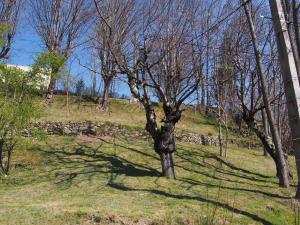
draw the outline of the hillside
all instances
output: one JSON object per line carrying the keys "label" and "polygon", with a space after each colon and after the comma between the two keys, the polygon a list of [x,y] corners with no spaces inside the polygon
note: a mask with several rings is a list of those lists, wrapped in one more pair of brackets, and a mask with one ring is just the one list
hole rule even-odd
{"label": "hillside", "polygon": [[[62,96],[56,96],[56,100],[52,106],[46,109],[44,114],[40,120],[53,120],[57,121],[66,120],[80,120],[103,121],[107,121],[131,127],[145,128],[145,116],[143,107],[138,103],[129,103],[129,101],[124,99],[111,99],[109,111],[105,112],[97,109],[97,105],[90,101],[80,101],[78,97],[74,96],[70,98],[68,108],[67,105],[66,97]],[[177,125],[178,130],[184,130],[192,132],[199,132],[205,134],[217,134],[216,121],[213,120],[195,112],[193,108],[189,107],[183,114],[182,120]],[[159,107],[155,107],[158,114],[158,118],[162,119],[162,113]]]}
{"label": "hillside", "polygon": [[[175,156],[175,164],[176,180],[170,180],[160,176],[160,160],[152,149],[152,141],[147,139],[129,139],[122,136],[114,137],[105,136],[101,137],[80,136],[76,137],[58,136],[49,136],[44,141],[31,138],[23,139],[17,147],[13,160],[13,167],[9,177],[0,177],[0,224],[129,224],[187,224],[273,224],[282,225],[297,224],[299,214],[293,211],[294,204],[292,199],[297,181],[293,181],[293,187],[289,190],[278,187],[274,165],[270,157],[263,157],[261,149],[249,149],[230,146],[227,158],[219,158],[218,148],[179,142]],[[58,101],[46,110],[40,120],[81,120],[108,121],[124,125],[144,128],[143,109],[138,105],[125,103],[125,100],[111,100],[110,112],[96,112],[96,106],[89,102],[77,103],[78,99],[71,100],[69,116],[63,97],[55,97]],[[217,131],[214,120],[187,109],[182,120],[178,125],[178,129],[215,135]],[[295,175],[295,167],[291,168]],[[295,166],[291,159],[290,165]]]}

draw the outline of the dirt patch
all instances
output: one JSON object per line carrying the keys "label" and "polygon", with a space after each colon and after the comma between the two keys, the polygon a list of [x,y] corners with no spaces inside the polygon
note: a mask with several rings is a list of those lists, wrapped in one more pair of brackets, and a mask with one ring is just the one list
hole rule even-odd
{"label": "dirt patch", "polygon": [[114,215],[105,216],[91,215],[93,216],[88,216],[86,220],[83,223],[83,225],[89,225],[93,224],[98,225],[148,225],[152,224],[151,222],[141,219],[142,220],[131,221],[127,219]]}
{"label": "dirt patch", "polygon": [[76,135],[76,140],[85,142],[89,142],[104,141],[111,141],[112,139],[111,137],[107,136],[101,137],[101,138],[96,136],[88,135],[78,135],[77,137]]}

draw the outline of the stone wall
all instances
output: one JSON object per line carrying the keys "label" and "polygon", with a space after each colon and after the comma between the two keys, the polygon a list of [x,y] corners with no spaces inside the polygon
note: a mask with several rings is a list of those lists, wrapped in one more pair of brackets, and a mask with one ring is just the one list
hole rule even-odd
{"label": "stone wall", "polygon": [[[81,135],[104,136],[122,136],[128,138],[150,138],[149,134],[144,129],[132,128],[120,125],[107,122],[76,121],[41,121],[31,124],[36,128],[44,130],[48,135],[63,135],[76,136]],[[217,146],[219,145],[217,136],[206,135],[188,132],[177,132],[176,135],[176,139],[183,142],[194,143],[202,145],[213,146]],[[29,136],[31,132],[30,129],[24,130],[24,135]]]}

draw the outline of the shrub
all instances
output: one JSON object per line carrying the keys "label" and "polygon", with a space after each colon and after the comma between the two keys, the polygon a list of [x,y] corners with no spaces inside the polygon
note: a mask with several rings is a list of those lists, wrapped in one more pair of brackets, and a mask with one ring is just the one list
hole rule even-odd
{"label": "shrub", "polygon": [[29,72],[25,72],[16,68],[8,68],[6,65],[0,64],[0,172],[5,175],[7,175],[9,171],[11,162],[11,158],[13,150],[24,129],[29,126],[30,120],[38,116],[40,111],[38,106],[33,100],[35,94],[37,78],[35,77],[34,73]]}

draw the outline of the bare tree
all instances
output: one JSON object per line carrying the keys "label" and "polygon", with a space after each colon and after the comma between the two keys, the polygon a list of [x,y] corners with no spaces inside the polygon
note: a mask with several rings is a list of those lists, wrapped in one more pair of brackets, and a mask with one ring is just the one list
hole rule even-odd
{"label": "bare tree", "polygon": [[264,72],[263,64],[256,33],[255,28],[250,10],[246,0],[243,0],[245,12],[247,19],[252,40],[257,68],[257,73],[259,77],[261,88],[262,96],[270,128],[274,145],[275,143],[276,156],[278,160],[278,173],[280,185],[284,187],[289,187],[289,173],[288,166],[284,157],[284,154],[280,137],[277,125],[275,123],[273,112],[271,108],[269,100],[267,87],[267,83]]}
{"label": "bare tree", "polygon": [[285,16],[285,20],[288,21],[287,26],[287,30],[290,38],[291,48],[296,64],[296,68],[299,75],[300,71],[300,43],[299,22],[299,4],[297,0],[281,0],[282,4],[283,10]]}
{"label": "bare tree", "polygon": [[[234,108],[239,109],[243,120],[251,131],[255,133],[268,153],[272,158],[276,166],[277,175],[282,186],[286,184],[283,180],[282,173],[288,174],[287,177],[291,175],[288,169],[287,161],[285,156],[282,151],[279,158],[279,154],[272,138],[265,133],[261,121],[262,121],[260,112],[266,108],[266,103],[269,103],[269,108],[282,96],[281,92],[272,93],[273,96],[268,98],[267,101],[263,97],[261,81],[261,75],[266,75],[257,69],[257,60],[253,46],[252,36],[247,28],[247,22],[241,14],[237,14],[233,21],[228,24],[228,32],[231,36],[228,36],[228,44],[226,52],[228,59],[231,59],[236,90],[237,101]],[[272,65],[272,61],[263,61],[266,63],[266,68],[267,74],[273,75]],[[264,47],[266,42],[264,34],[258,37],[265,42],[259,45],[262,46],[261,54],[270,49]],[[266,28],[267,27],[262,26],[264,23],[258,24],[256,32],[261,35]],[[270,83],[265,83],[265,90],[269,90]],[[283,160],[286,167],[282,168],[282,160]],[[255,20],[255,24],[259,22]],[[263,60],[259,57],[259,61]],[[280,91],[280,88],[275,90]],[[257,9],[255,12],[259,12]]]}
{"label": "bare tree", "polygon": [[[192,51],[192,34],[190,23],[190,16],[191,12],[196,13],[194,1],[167,1],[155,0],[153,1],[145,1],[139,9],[134,10],[133,14],[138,12],[141,19],[131,31],[126,32],[128,39],[125,45],[120,45],[116,48],[111,48],[120,72],[125,75],[132,95],[143,105],[146,116],[146,129],[152,137],[154,142],[154,149],[161,159],[162,171],[163,175],[171,178],[175,178],[174,164],[174,153],[176,149],[175,140],[175,125],[180,120],[183,110],[183,106],[190,96],[194,94],[199,82],[199,78],[194,75]],[[162,125],[160,127],[153,103],[155,94],[161,102],[163,111]]]}
{"label": "bare tree", "polygon": [[7,57],[9,52],[11,48],[12,42],[15,35],[18,22],[20,14],[21,2],[22,4],[21,0],[1,0],[0,3],[0,36],[1,34],[0,41],[0,59],[3,59]]}
{"label": "bare tree", "polygon": [[112,53],[117,51],[116,47],[117,48],[123,48],[125,41],[125,36],[128,32],[132,25],[128,18],[129,14],[132,10],[135,1],[129,0],[106,0],[102,1],[94,1],[95,6],[99,16],[96,19],[96,24],[93,38],[92,39],[92,48],[95,49],[97,61],[100,62],[101,73],[100,73],[103,80],[104,88],[102,98],[100,102],[100,106],[103,110],[107,110],[108,108],[109,95],[111,90],[111,86],[113,82],[117,75],[117,65],[115,61],[114,57]]}
{"label": "bare tree", "polygon": [[[297,170],[298,178],[300,177],[300,141],[299,143],[300,131],[299,126],[300,120],[299,103],[300,96],[299,75],[296,66],[297,62],[295,59],[293,50],[291,52],[292,46],[290,38],[288,31],[286,20],[283,15],[283,10],[282,5],[280,1],[269,1],[274,28],[276,35],[278,49],[281,68],[282,73],[282,77],[284,81],[285,91],[286,96],[289,121],[293,141],[294,153],[296,161]],[[297,192],[295,197],[299,199],[300,197],[300,183],[298,182]]]}
{"label": "bare tree", "polygon": [[[232,98],[232,90],[234,90],[234,82],[232,68],[231,64],[226,54],[227,48],[227,37],[226,33],[224,39],[220,47],[219,51],[215,51],[214,62],[215,71],[213,76],[214,80],[214,89],[213,91],[215,100],[216,108],[216,112],[218,124],[218,135],[220,152],[220,156],[227,156],[228,128],[228,122],[229,118],[228,114],[232,111],[229,107],[231,107],[230,101],[232,101],[231,96]],[[223,127],[225,131],[225,139],[223,136]]]}
{"label": "bare tree", "polygon": [[[71,54],[74,48],[79,44],[75,42],[80,39],[82,32],[86,25],[89,19],[91,6],[91,2],[87,0],[71,0],[73,1],[65,0],[29,0],[29,4],[31,8],[31,19],[36,30],[42,39],[48,51],[53,54],[63,56],[67,59]],[[58,72],[59,68],[55,68],[56,71],[51,71],[51,78],[45,101],[50,104],[53,100],[53,96],[56,82],[56,75]]]}

